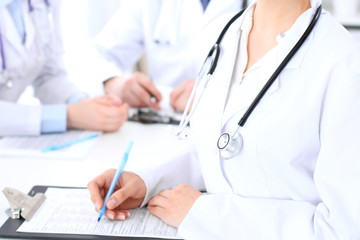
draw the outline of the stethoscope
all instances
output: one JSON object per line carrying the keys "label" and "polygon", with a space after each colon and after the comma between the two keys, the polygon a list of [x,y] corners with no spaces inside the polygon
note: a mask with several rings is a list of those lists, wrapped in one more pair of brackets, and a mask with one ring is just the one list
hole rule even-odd
{"label": "stethoscope", "polygon": [[[10,89],[11,88],[13,87],[14,83],[12,77],[6,72],[8,72],[7,67],[5,53],[4,47],[2,33],[0,28],[0,52],[2,63],[1,68],[2,70],[0,74],[0,87],[3,86],[5,86]],[[28,0],[28,8],[30,13],[34,12],[34,8],[31,0]],[[49,0],[44,0],[44,2],[46,6],[49,10],[50,7],[50,3]],[[52,26],[53,28],[53,25],[52,20],[50,23]],[[49,16],[49,19],[52,19],[52,17],[50,18]]]}
{"label": "stethoscope", "polygon": [[[236,131],[232,134],[228,133],[229,132],[222,133],[218,139],[217,144],[221,157],[226,160],[230,159],[240,152],[243,144],[243,139],[240,130],[244,125],[257,105],[282,71],[301,47],[317,23],[322,11],[322,6],[320,5],[317,9],[309,25],[299,40],[291,50],[272,75],[263,87],[239,121]],[[232,24],[234,22],[244,13],[245,9],[234,16],[226,25],[219,36],[216,42],[209,52],[199,73],[195,84],[178,127],[174,132],[175,135],[181,137],[187,137],[187,135],[181,136],[189,122],[191,117],[199,102],[205,90],[208,83],[216,69],[220,54],[220,44],[225,34]],[[202,83],[202,91],[198,94],[197,101],[192,104],[195,94],[199,88]],[[189,111],[191,104],[192,108],[190,112]],[[205,78],[205,82],[201,80]]]}

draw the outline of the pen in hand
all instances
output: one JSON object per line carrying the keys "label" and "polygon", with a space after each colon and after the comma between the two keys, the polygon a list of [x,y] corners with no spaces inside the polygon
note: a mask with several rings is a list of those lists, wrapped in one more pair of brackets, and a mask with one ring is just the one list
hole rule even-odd
{"label": "pen in hand", "polygon": [[116,171],[112,181],[105,198],[104,201],[103,206],[100,210],[99,212],[98,223],[106,211],[106,203],[109,198],[112,194],[119,178],[124,169],[126,164],[131,150],[133,145],[133,141],[130,141],[130,142],[124,154],[121,162],[119,167]]}
{"label": "pen in hand", "polygon": [[152,94],[150,92],[151,99],[149,100],[153,103],[156,103],[157,102],[156,97]]}
{"label": "pen in hand", "polygon": [[[158,101],[154,94],[150,91],[149,90],[150,98],[150,102],[154,104],[158,102]],[[149,79],[152,83],[153,82],[153,78],[150,76],[149,75]]]}

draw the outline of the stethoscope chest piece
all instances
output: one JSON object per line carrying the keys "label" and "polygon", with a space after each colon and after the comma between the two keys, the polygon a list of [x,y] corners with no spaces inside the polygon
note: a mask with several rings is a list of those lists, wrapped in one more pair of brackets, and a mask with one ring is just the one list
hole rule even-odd
{"label": "stethoscope chest piece", "polygon": [[242,147],[243,143],[243,139],[241,135],[238,130],[231,136],[229,133],[226,132],[220,135],[218,139],[217,146],[219,150],[221,156],[224,160],[228,160],[232,158],[239,153]]}

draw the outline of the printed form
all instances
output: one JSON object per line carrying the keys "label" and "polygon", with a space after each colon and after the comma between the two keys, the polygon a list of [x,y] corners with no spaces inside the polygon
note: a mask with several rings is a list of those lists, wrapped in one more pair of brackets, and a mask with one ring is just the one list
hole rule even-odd
{"label": "printed form", "polygon": [[87,189],[48,188],[45,194],[46,200],[30,221],[26,221],[19,227],[18,232],[29,232],[63,234],[101,235],[106,236],[152,237],[178,239],[177,234],[177,229],[170,226],[165,223],[160,219],[150,214],[146,208],[140,208],[131,210],[131,215],[126,221],[114,221],[110,220],[104,216],[98,223],[98,215],[93,204],[90,199],[90,195]]}
{"label": "printed form", "polygon": [[64,133],[47,134],[43,134],[39,136],[19,136],[4,137],[0,138],[0,156],[12,157],[41,158],[50,158],[73,159],[80,159],[84,158],[91,148],[96,141],[96,139],[89,140],[60,150],[48,152],[41,152],[41,148],[42,149],[51,145],[64,143],[69,141],[94,134],[101,134],[100,132],[90,131],[75,130],[71,130]]}

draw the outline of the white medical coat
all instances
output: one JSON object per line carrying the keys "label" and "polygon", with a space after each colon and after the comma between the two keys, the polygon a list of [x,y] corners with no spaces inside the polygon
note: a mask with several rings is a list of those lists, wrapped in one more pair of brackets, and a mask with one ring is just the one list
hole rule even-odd
{"label": "white medical coat", "polygon": [[[240,153],[230,160],[222,161],[217,148],[217,140],[221,133],[224,108],[231,80],[240,30],[241,19],[237,20],[229,30],[221,44],[222,53],[217,68],[190,122],[199,162],[194,151],[179,154],[162,166],[154,168],[152,172],[137,171],[144,180],[148,190],[144,203],[163,189],[184,183],[199,189],[204,188],[208,191],[197,200],[179,227],[179,235],[186,239],[265,239],[269,240],[290,239],[315,239],[319,240],[342,239],[360,239],[360,110],[360,46],[340,24],[324,11],[308,39],[279,76],[256,108],[241,131],[244,143]],[[278,65],[285,56],[295,44],[307,27],[320,1],[314,0],[310,9],[300,16],[289,32],[290,34],[279,45]],[[246,109],[240,109],[233,119],[234,128]]]}
{"label": "white medical coat", "polygon": [[[41,105],[31,106],[15,104],[27,86],[32,85],[34,89],[35,96],[44,104],[49,104],[64,103],[67,99],[78,91],[73,84],[67,80],[67,75],[62,62],[61,55],[63,52],[59,26],[60,0],[50,0],[50,6],[49,10],[43,0],[31,0],[34,10],[31,14],[29,11],[28,1],[23,0],[22,5],[26,36],[26,42],[23,44],[14,24],[11,16],[6,7],[0,8],[0,29],[2,33],[7,72],[13,80],[14,85],[11,89],[4,86],[0,86],[0,135],[36,135],[40,134],[41,115]],[[48,10],[51,11],[53,20],[49,21]],[[50,27],[52,23],[55,27]]]}
{"label": "white medical coat", "polygon": [[140,59],[141,55],[145,53],[151,79],[157,84],[174,88],[184,81],[190,79],[195,79],[203,61],[209,50],[216,40],[225,23],[234,15],[241,10],[242,1],[234,0],[211,0],[205,12],[199,0],[134,0],[125,1],[101,34],[96,39],[96,48],[103,60],[97,62],[95,67],[96,71],[95,75],[102,81],[115,76],[123,75],[131,71],[136,62]]}

